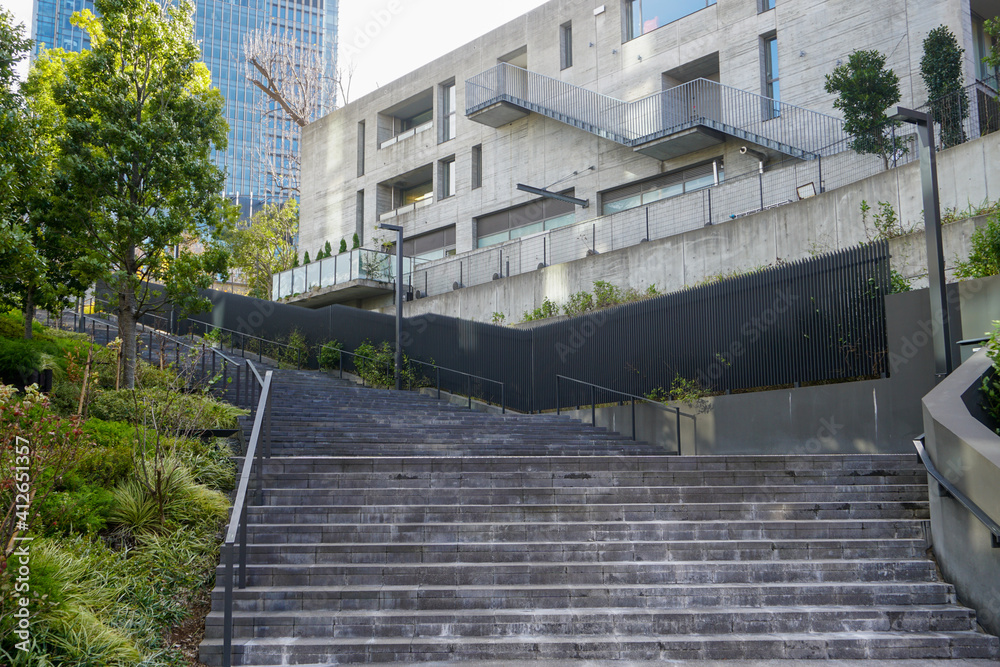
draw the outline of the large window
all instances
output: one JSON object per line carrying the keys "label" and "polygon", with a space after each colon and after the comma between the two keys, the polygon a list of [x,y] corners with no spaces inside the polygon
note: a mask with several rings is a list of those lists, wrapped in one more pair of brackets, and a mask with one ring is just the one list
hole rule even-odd
{"label": "large window", "polygon": [[[524,236],[575,223],[575,204],[554,199],[544,198],[516,207],[477,218],[477,247],[484,247],[504,242]],[[569,190],[566,194],[572,195],[573,191]]]}
{"label": "large window", "polygon": [[403,254],[420,261],[431,261],[456,254],[456,229],[454,225],[445,228],[404,240],[403,245]]}
{"label": "large window", "polygon": [[433,108],[433,89],[428,89],[378,114],[378,139],[379,147],[383,148],[413,136],[418,133],[432,128]]}
{"label": "large window", "polygon": [[472,182],[471,189],[477,189],[482,187],[482,175],[483,171],[482,154],[482,143],[472,147],[471,156],[472,169],[471,178]]}
{"label": "large window", "polygon": [[631,40],[707,7],[716,4],[716,0],[625,0],[625,40]]}
{"label": "large window", "polygon": [[780,90],[778,60],[777,39],[774,35],[762,39],[764,66],[764,95],[774,101],[769,104],[767,112],[773,118],[780,116]]}
{"label": "large window", "polygon": [[603,214],[607,215],[634,208],[715,185],[723,180],[724,174],[722,158],[712,162],[692,167],[605,192],[601,196]]}

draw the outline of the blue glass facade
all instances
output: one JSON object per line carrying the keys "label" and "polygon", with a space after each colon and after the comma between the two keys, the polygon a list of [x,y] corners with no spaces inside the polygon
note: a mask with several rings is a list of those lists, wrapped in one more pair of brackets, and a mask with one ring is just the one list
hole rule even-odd
{"label": "blue glass facade", "polygon": [[[201,44],[204,61],[211,71],[213,85],[219,88],[226,100],[226,115],[229,126],[228,150],[217,152],[215,159],[227,172],[226,195],[238,201],[246,214],[266,201],[273,190],[260,148],[265,145],[278,147],[282,152],[298,152],[298,127],[283,121],[278,113],[262,116],[261,111],[269,108],[261,92],[246,80],[243,52],[244,37],[254,30],[265,29],[278,33],[295,35],[301,42],[323,49],[333,77],[335,67],[338,0],[196,0],[195,37]],[[35,0],[35,18],[32,35],[36,42],[36,51],[41,48],[60,48],[75,51],[89,48],[89,40],[85,32],[69,24],[72,14],[85,8],[93,10],[93,0]],[[328,107],[332,108],[335,100],[330,100]],[[284,161],[286,170],[291,161]]]}

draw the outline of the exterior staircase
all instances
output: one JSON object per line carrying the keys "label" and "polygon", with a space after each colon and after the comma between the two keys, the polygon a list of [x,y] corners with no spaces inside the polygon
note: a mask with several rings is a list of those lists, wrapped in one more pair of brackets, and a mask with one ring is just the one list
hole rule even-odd
{"label": "exterior staircase", "polygon": [[[476,413],[414,394],[361,388],[317,373],[276,371],[272,413],[273,455],[263,468],[264,504],[249,509],[248,587],[235,590],[234,665],[314,665],[491,660],[873,659],[996,658],[999,640],[978,630],[974,612],[957,604],[953,587],[941,580],[926,550],[927,481],[915,455],[664,457],[653,447],[564,418]],[[215,589],[200,659],[208,665],[222,665],[222,590]]]}
{"label": "exterior staircase", "polygon": [[704,79],[697,79],[634,101],[623,101],[506,63],[501,63],[466,81],[467,117],[496,128],[533,112],[559,121],[662,160],[689,153],[723,141],[728,135],[774,152],[808,160],[845,150],[848,138],[841,119]]}

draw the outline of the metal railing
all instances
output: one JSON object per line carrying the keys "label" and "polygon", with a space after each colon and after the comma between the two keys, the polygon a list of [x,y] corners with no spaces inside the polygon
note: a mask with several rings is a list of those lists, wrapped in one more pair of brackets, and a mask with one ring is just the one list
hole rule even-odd
{"label": "metal railing", "polygon": [[[274,300],[346,283],[354,280],[365,279],[393,284],[396,276],[395,254],[369,249],[359,248],[272,275],[272,299]],[[404,257],[404,276],[411,276],[416,263],[413,257]]]}
{"label": "metal railing", "polygon": [[[502,413],[506,414],[506,386],[504,382],[445,367],[432,363],[408,358],[408,362],[435,369],[435,385],[438,399],[441,399],[441,371],[465,377],[466,381],[466,395],[468,399],[468,406],[471,410],[474,394],[472,384],[474,380],[498,386],[500,390],[500,396],[499,403]],[[352,358],[353,365],[362,381],[362,386],[367,386],[366,374],[361,372],[356,359],[363,359],[379,365],[379,360],[373,357],[343,350],[337,350],[341,356],[339,364],[339,377],[343,379],[344,369],[343,356],[345,355]],[[395,379],[394,359],[385,360],[387,385],[392,384]],[[494,402],[483,396],[478,396],[488,403]],[[406,388],[413,389],[413,384],[409,383]]]}
{"label": "metal railing", "polygon": [[[658,401],[572,378],[557,374],[555,378],[556,394],[556,413],[561,415],[562,407],[560,396],[560,382],[564,380],[582,386],[588,387],[590,391],[591,425],[596,427],[596,409],[597,405],[608,401],[598,401],[598,392],[624,398],[631,403],[631,424],[632,428],[631,437],[633,441],[637,440],[635,406],[637,401],[643,402],[654,405],[666,411],[674,411],[676,420],[677,456],[681,453],[681,416],[691,418],[695,429],[695,440],[697,440],[697,416],[687,413],[674,406],[668,406]],[[620,398],[613,401],[621,405],[625,403]]]}
{"label": "metal railing", "polygon": [[[247,584],[247,507],[249,500],[251,474],[255,476],[256,486],[254,497],[255,504],[263,503],[263,472],[264,458],[271,458],[271,397],[272,371],[267,371],[262,379],[249,360],[248,364],[260,386],[260,392],[250,438],[248,442],[228,528],[221,548],[224,567],[223,577],[224,601],[222,663],[224,667],[232,667],[233,618],[234,604],[234,586],[245,589]],[[234,575],[237,564],[239,568],[237,582]],[[266,448],[261,444],[262,432]]]}
{"label": "metal railing", "polygon": [[927,471],[939,485],[939,495],[943,498],[951,497],[955,499],[971,513],[991,532],[991,547],[1000,549],[1000,525],[974,502],[946,478],[935,466],[924,446],[925,433],[912,441],[919,457]]}
{"label": "metal railing", "polygon": [[843,128],[843,121],[835,117],[705,79],[697,79],[632,102],[623,101],[506,63],[501,63],[466,81],[466,115],[472,115],[498,102],[507,102],[566,123],[632,148],[645,144],[698,125],[703,125],[792,156],[808,159],[831,154],[829,148],[849,138]]}
{"label": "metal railing", "polygon": [[998,82],[996,78],[991,78],[987,81],[978,81],[951,94],[927,102],[918,109],[927,112],[934,118],[936,124],[935,135],[939,150],[962,144],[1000,130],[1000,101],[998,97]]}

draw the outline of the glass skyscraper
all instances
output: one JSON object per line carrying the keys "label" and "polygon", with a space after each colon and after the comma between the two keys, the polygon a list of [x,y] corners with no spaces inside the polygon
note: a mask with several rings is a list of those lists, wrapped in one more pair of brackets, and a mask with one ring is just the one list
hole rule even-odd
{"label": "glass skyscraper", "polygon": [[[335,73],[338,0],[196,0],[195,36],[201,45],[204,61],[211,71],[213,85],[218,87],[226,100],[226,117],[229,124],[228,150],[216,154],[216,162],[227,170],[226,195],[239,203],[245,216],[274,196],[274,189],[263,152],[264,147],[272,147],[284,153],[298,153],[299,127],[273,112],[265,118],[261,112],[273,108],[264,94],[246,80],[243,46],[245,36],[258,29],[295,37],[301,45],[323,50],[331,79]],[[89,40],[85,31],[71,25],[70,18],[74,12],[93,8],[93,0],[35,0],[33,34],[36,55],[40,48],[60,48],[77,51],[89,48]],[[277,160],[286,169],[291,168],[287,160]],[[335,101],[331,99],[326,106],[332,110]]]}

